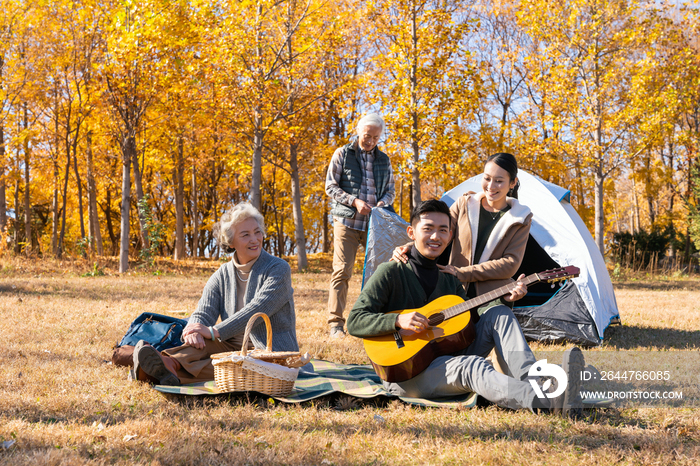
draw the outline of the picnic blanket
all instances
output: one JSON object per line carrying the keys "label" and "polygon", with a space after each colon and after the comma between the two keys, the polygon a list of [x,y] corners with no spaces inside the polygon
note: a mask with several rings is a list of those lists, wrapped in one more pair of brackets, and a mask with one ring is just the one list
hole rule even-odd
{"label": "picnic blanket", "polygon": [[[427,407],[463,408],[476,406],[477,395],[473,392],[458,396],[431,400],[418,398],[401,397],[391,394],[385,390],[380,379],[370,365],[351,365],[339,364],[323,360],[312,359],[311,363],[312,369],[307,365],[300,371],[291,394],[286,397],[271,397],[279,401],[287,403],[299,403],[304,402],[335,393],[340,393],[359,398],[371,398],[380,396],[399,399],[410,404]],[[184,395],[216,395],[220,394],[213,381],[199,383],[180,386],[171,386],[157,385],[153,388],[161,392]]]}
{"label": "picnic blanket", "polygon": [[[391,394],[384,389],[382,382],[370,365],[346,365],[323,360],[312,359],[310,363],[303,367],[300,371],[292,392],[288,397],[273,396],[276,400],[287,403],[301,403],[335,393],[341,393],[354,397],[367,399],[381,396],[389,398],[399,399],[410,404],[426,407],[461,408],[470,408],[476,406],[477,394],[471,393],[447,398],[431,399],[401,397]],[[214,381],[179,386],[155,385],[155,389],[164,393],[187,395],[215,395],[245,392],[221,392],[216,388]],[[612,400],[605,398],[590,398],[583,400],[583,408],[595,408],[606,407],[612,405]]]}

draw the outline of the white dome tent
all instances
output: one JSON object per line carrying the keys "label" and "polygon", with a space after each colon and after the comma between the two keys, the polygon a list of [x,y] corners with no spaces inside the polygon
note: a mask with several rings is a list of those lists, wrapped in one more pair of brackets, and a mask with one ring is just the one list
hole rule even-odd
{"label": "white dome tent", "polygon": [[[514,311],[528,340],[555,341],[567,341],[586,346],[591,346],[599,344],[607,327],[620,318],[613,289],[604,261],[589,231],[569,202],[570,191],[519,169],[518,175],[520,180],[519,200],[533,211],[533,217],[529,240],[523,262],[516,276],[521,273],[530,274],[552,268],[572,265],[580,268],[580,276],[552,289],[549,284],[539,284],[529,287],[528,295],[516,303]],[[368,235],[363,285],[379,263],[390,259],[394,246],[408,242],[406,234],[400,235],[406,224],[400,217],[383,209],[375,209],[371,217]],[[451,205],[460,196],[468,191],[481,192],[481,174],[464,182],[444,194],[442,200]]]}

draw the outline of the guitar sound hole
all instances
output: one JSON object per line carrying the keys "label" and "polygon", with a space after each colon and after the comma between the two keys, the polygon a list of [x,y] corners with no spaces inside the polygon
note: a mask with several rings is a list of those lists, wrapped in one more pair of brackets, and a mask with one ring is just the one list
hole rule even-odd
{"label": "guitar sound hole", "polygon": [[428,319],[430,326],[435,326],[441,324],[445,319],[443,314],[441,313],[436,313],[429,317]]}

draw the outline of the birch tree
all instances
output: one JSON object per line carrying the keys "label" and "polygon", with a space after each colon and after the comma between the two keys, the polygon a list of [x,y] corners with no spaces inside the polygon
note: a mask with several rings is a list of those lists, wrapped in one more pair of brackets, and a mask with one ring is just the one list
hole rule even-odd
{"label": "birch tree", "polygon": [[[557,146],[573,164],[578,164],[593,178],[594,192],[594,230],[597,247],[604,253],[605,212],[604,197],[606,181],[619,169],[646,149],[648,141],[633,141],[628,138],[631,125],[639,118],[646,117],[639,104],[644,99],[635,94],[646,89],[637,85],[653,67],[653,59],[644,56],[644,50],[652,45],[661,31],[645,12],[641,2],[620,0],[577,0],[569,2],[552,2],[529,0],[522,3],[519,12],[520,25],[539,45],[538,53],[545,57],[541,62],[550,64],[548,70],[535,70],[535,75],[550,75],[556,86],[546,89],[548,104],[562,108],[559,124],[566,127],[567,140]],[[545,89],[539,90],[540,95],[545,95]]]}
{"label": "birch tree", "polygon": [[471,106],[469,102],[454,98],[456,94],[465,95],[460,89],[469,85],[467,69],[469,52],[464,42],[470,29],[467,5],[460,1],[430,0],[384,0],[373,4],[369,13],[373,19],[374,39],[376,54],[372,61],[372,70],[376,79],[376,101],[383,106],[390,134],[389,152],[397,152],[407,160],[412,180],[413,206],[421,201],[421,168],[424,158],[429,162],[433,155],[428,147],[430,140],[436,136],[436,130],[447,128],[455,121],[455,109],[460,108],[460,113]]}

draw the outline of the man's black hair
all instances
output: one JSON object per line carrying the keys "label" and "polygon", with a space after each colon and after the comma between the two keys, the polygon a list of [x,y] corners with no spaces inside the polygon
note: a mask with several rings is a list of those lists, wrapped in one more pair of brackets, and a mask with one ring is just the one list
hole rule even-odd
{"label": "man's black hair", "polygon": [[446,214],[450,219],[450,212],[449,208],[445,202],[437,199],[432,199],[421,202],[417,205],[411,213],[410,222],[412,226],[414,223],[419,221],[421,215],[426,213],[435,212]]}

